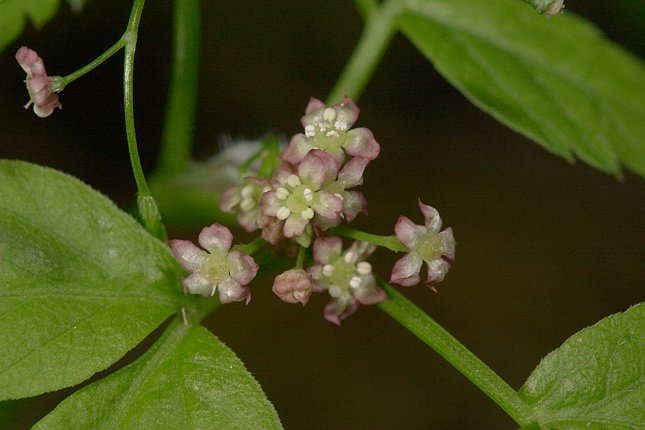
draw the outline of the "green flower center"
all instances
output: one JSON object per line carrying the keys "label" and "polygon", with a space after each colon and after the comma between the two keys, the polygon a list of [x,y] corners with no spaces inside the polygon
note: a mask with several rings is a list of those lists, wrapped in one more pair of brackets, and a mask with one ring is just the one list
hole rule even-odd
{"label": "green flower center", "polygon": [[292,189],[288,196],[286,200],[286,207],[293,213],[300,213],[309,208],[313,200],[314,194],[312,190],[305,185],[299,185]]}
{"label": "green flower center", "polygon": [[211,253],[203,266],[202,273],[213,285],[218,285],[225,281],[230,275],[229,266],[226,252],[216,250]]}
{"label": "green flower center", "polygon": [[431,232],[427,232],[421,236],[415,249],[416,252],[418,252],[422,259],[427,262],[437,259],[441,257],[442,249],[442,242],[441,238],[438,234]]}

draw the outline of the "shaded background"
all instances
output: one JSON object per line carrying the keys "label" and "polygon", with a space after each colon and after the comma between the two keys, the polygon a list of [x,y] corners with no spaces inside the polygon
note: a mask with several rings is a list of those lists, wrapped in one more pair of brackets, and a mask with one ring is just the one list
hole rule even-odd
{"label": "shaded background", "polygon": [[[403,37],[397,36],[358,104],[362,110],[358,125],[370,127],[383,148],[380,157],[369,166],[363,190],[369,201],[370,217],[359,217],[353,227],[388,235],[400,213],[422,222],[416,203],[417,196],[439,209],[446,224],[453,227],[458,244],[456,264],[436,295],[420,285],[403,291],[517,389],[542,357],[580,329],[645,299],[643,284],[645,277],[645,181],[628,172],[622,181],[579,163],[571,165],[502,126],[465,101]],[[487,398],[432,351],[376,308],[363,308],[339,328],[322,320],[323,298],[315,296],[306,308],[285,305],[272,295],[269,284],[254,286],[251,304],[227,306],[206,321],[211,330],[240,356],[274,403],[287,429],[422,428],[515,428],[514,423]],[[351,2],[236,0],[204,3],[201,78],[195,156],[202,160],[216,153],[219,137],[257,138],[269,130],[289,136],[301,131],[299,121],[310,95],[326,98],[359,36],[363,25]],[[64,5],[57,18],[40,31],[29,30],[0,57],[0,157],[23,159],[61,169],[82,179],[128,208],[135,190],[127,156],[121,104],[121,56],[116,56],[94,72],[70,85],[60,96],[64,109],[43,120],[20,108],[27,101],[23,73],[12,56],[23,43],[39,51],[51,74],[67,74],[92,60],[120,36],[128,19],[130,2],[120,0],[109,2],[90,1],[81,15],[74,15]],[[136,116],[142,160],[148,171],[154,166],[160,135],[170,59],[171,1],[147,3],[140,32],[135,82]],[[642,58],[645,53],[643,2],[626,0],[613,2],[569,0],[566,7],[595,21],[610,36]],[[27,428],[73,390],[68,390],[14,403],[16,409],[0,408],[7,428]],[[375,269],[386,276],[396,256],[379,250],[374,257]]]}

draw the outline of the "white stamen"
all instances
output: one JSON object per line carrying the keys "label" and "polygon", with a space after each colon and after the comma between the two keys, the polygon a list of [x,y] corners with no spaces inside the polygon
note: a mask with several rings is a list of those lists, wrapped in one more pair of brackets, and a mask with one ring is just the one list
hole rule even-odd
{"label": "white stamen", "polygon": [[333,130],[330,131],[326,133],[326,137],[331,138],[337,138],[339,137],[339,133],[337,131]]}
{"label": "white stamen", "polygon": [[256,202],[251,198],[245,198],[241,201],[240,205],[240,209],[244,212],[248,212],[256,206]]}
{"label": "white stamen", "polygon": [[314,194],[312,190],[309,188],[305,188],[303,191],[303,193],[304,197],[307,202],[311,202],[313,199]]}
{"label": "white stamen", "polygon": [[298,290],[293,292],[293,297],[298,300],[306,296],[306,291],[302,291]]}
{"label": "white stamen", "polygon": [[216,290],[216,286],[217,285],[213,284],[210,296],[214,296]]}
{"label": "white stamen", "polygon": [[342,201],[344,200],[343,196],[339,193],[335,193],[334,196],[335,196]]}
{"label": "white stamen", "polygon": [[305,136],[307,137],[311,137],[315,136],[316,132],[315,131],[315,127],[312,125],[309,125],[305,126]]}
{"label": "white stamen", "polygon": [[332,122],[336,117],[336,113],[335,109],[329,107],[325,109],[323,113],[323,119],[328,122]]}
{"label": "white stamen", "polygon": [[357,273],[360,275],[367,275],[371,273],[372,273],[372,266],[369,262],[363,261],[362,261],[357,264],[356,269]]}
{"label": "white stamen", "polygon": [[303,219],[307,219],[309,220],[313,218],[314,216],[314,212],[312,208],[309,207],[307,208],[301,212],[301,215]]}
{"label": "white stamen", "polygon": [[291,213],[290,209],[284,206],[279,208],[276,215],[278,219],[282,220],[286,220],[291,214]]}
{"label": "white stamen", "polygon": [[322,274],[327,277],[329,277],[333,275],[335,271],[335,267],[334,266],[330,264],[326,264],[322,269]]}
{"label": "white stamen", "polygon": [[290,175],[287,179],[287,184],[292,187],[296,187],[300,185],[301,185],[301,183],[300,178],[296,175]]}
{"label": "white stamen", "polygon": [[335,128],[340,131],[346,131],[348,128],[348,122],[339,120],[334,123]]}
{"label": "white stamen", "polygon": [[353,264],[354,263],[358,260],[358,256],[356,252],[352,251],[348,251],[343,257],[345,262],[349,264]]}
{"label": "white stamen", "polygon": [[350,287],[354,289],[356,289],[360,287],[362,282],[361,278],[357,276],[353,276],[350,280],[349,283]]}
{"label": "white stamen", "polygon": [[244,198],[248,198],[252,197],[253,193],[253,188],[251,185],[247,185],[241,189],[241,197]]}
{"label": "white stamen", "polygon": [[276,191],[276,197],[281,200],[286,200],[289,195],[289,191],[284,187],[279,187]]}

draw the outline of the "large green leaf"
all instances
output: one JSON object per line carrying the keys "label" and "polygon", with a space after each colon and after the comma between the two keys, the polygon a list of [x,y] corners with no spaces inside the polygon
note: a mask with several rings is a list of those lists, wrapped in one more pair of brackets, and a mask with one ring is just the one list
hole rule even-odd
{"label": "large green leaf", "polygon": [[0,164],[0,399],[16,398],[35,395],[79,383],[115,362],[169,316],[181,308],[182,294],[179,282],[181,270],[166,246],[147,233],[133,218],[121,211],[105,197],[74,178],[57,171],[21,162],[2,160]]}
{"label": "large green leaf", "polygon": [[0,3],[0,51],[2,51],[21,34],[28,18],[38,29],[54,16],[60,4],[60,0],[2,0]]}
{"label": "large green leaf", "polygon": [[532,409],[533,417],[542,428],[552,429],[609,429],[636,430],[645,428],[645,303],[641,303],[622,313],[610,316],[572,336],[560,347],[545,357],[528,379],[519,394]]}
{"label": "large green leaf", "polygon": [[206,329],[200,326],[185,327],[178,317],[154,346],[134,363],[107,377],[84,388],[64,401],[51,413],[36,425],[34,429],[140,429],[163,430],[188,429],[277,429],[281,427],[278,417],[273,407],[266,398],[257,383],[234,354]]}
{"label": "large green leaf", "polygon": [[594,26],[570,13],[550,18],[538,14],[531,7],[516,0],[404,0],[408,10],[400,18],[401,28],[407,36],[433,63],[439,71],[474,103],[508,126],[536,141],[552,152],[572,161],[574,154],[594,167],[610,173],[618,173],[622,164],[645,177],[645,67],[642,62],[606,39]]}

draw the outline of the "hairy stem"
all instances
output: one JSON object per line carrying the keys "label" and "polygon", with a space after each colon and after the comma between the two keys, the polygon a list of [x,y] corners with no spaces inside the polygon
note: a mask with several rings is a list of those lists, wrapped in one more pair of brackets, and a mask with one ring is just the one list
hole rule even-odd
{"label": "hairy stem", "polygon": [[200,30],[200,0],[174,0],[174,18],[173,61],[169,91],[164,124],[159,162],[156,174],[165,175],[179,172],[185,169],[191,155],[197,101],[198,85],[199,52]]}
{"label": "hairy stem", "polygon": [[388,295],[388,299],[377,306],[438,353],[488,396],[522,427],[530,422],[530,416],[527,406],[513,389],[499,376],[442,327],[406,298],[388,284],[379,279],[379,283]]}
{"label": "hairy stem", "polygon": [[377,9],[373,8],[373,2],[363,0],[357,2],[359,9],[366,19],[366,23],[360,39],[350,59],[333,89],[327,99],[327,105],[341,102],[344,96],[348,96],[355,100],[359,98],[382,57],[388,45],[395,33],[394,21],[399,11],[400,0],[389,0]]}

